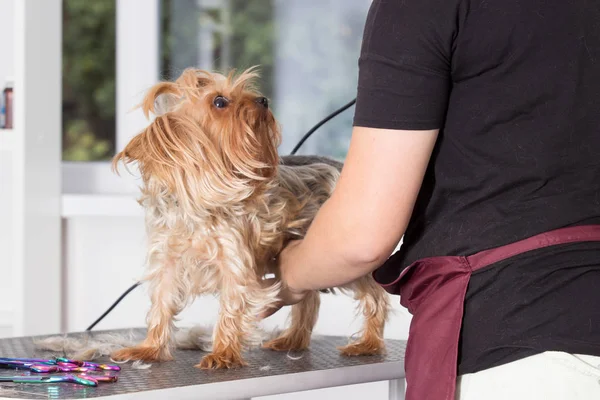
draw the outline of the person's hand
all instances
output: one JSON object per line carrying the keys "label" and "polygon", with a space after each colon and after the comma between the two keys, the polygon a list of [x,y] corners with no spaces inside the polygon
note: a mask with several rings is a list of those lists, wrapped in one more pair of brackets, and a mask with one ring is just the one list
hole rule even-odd
{"label": "person's hand", "polygon": [[[262,319],[269,317],[285,306],[296,304],[302,301],[308,292],[292,288],[292,287],[287,279],[287,266],[286,261],[290,255],[301,242],[302,241],[297,240],[289,243],[281,252],[278,258],[279,280],[281,281],[282,287],[278,296],[280,301],[273,306],[263,311],[259,317]],[[262,281],[265,286],[271,286],[277,282],[277,278],[273,278]]]}

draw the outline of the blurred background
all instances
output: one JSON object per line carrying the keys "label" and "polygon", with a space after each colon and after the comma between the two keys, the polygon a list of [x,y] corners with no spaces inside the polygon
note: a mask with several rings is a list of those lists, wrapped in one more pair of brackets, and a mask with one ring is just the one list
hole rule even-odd
{"label": "blurred background", "polygon": [[[157,40],[159,48],[159,78],[175,79],[185,67],[194,66],[210,70],[244,69],[259,64],[262,76],[261,89],[271,100],[276,114],[283,126],[285,141],[281,151],[289,151],[296,138],[322,117],[351,100],[355,94],[357,75],[357,61],[364,23],[370,0],[159,0],[160,14],[158,38],[149,35],[148,40]],[[115,61],[118,36],[116,25],[117,0],[63,0],[63,160],[81,162],[109,160],[115,152],[116,100],[117,73]],[[346,113],[325,126],[304,148],[304,152],[316,152],[343,158],[347,149],[352,113]]]}
{"label": "blurred background", "polygon": [[[0,336],[4,337],[84,330],[125,290],[142,275],[145,259],[145,234],[142,210],[136,202],[140,181],[135,172],[118,177],[110,171],[110,158],[148,123],[139,111],[132,111],[146,88],[160,80],[176,78],[186,66],[223,71],[260,65],[260,88],[271,101],[273,112],[284,130],[280,154],[288,154],[303,134],[317,122],[355,97],[358,71],[358,60],[365,18],[372,0],[0,0],[0,91],[6,104],[6,88],[10,88],[12,126],[0,125],[0,275],[0,287],[5,301],[0,302]],[[328,155],[344,160],[348,146],[354,108],[350,109],[323,126],[305,144],[300,153]],[[315,334],[350,336],[359,330],[362,319],[356,317],[354,300],[340,296],[325,296]],[[149,302],[144,286],[134,291],[95,329],[143,327]],[[387,397],[387,383],[380,383],[277,397],[282,399]],[[181,315],[179,326],[213,325],[218,311],[215,298],[200,298]],[[406,339],[410,317],[393,299],[395,310],[385,331],[388,338]],[[284,326],[288,311],[282,311],[265,322],[265,329]],[[7,120],[7,107],[4,103],[3,121]]]}

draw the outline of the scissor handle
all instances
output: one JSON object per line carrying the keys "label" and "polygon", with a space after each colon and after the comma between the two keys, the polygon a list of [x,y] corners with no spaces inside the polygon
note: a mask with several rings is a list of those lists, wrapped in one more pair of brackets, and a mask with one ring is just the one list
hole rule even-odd
{"label": "scissor handle", "polygon": [[39,359],[33,358],[14,358],[0,357],[0,362],[6,362],[4,361],[13,362],[34,363],[55,364],[54,360]]}
{"label": "scissor handle", "polygon": [[87,377],[76,375],[72,375],[68,374],[70,375],[66,375],[70,380],[71,382],[79,384],[93,387],[98,386],[98,381],[93,379],[90,379]]}
{"label": "scissor handle", "polygon": [[118,381],[118,376],[114,375],[95,375],[86,373],[83,373],[78,376],[88,379],[94,380],[98,382],[107,383],[113,383]]}
{"label": "scissor handle", "polygon": [[26,370],[30,370],[31,368],[31,364],[22,362],[16,362],[0,361],[0,368],[19,369]]}
{"label": "scissor handle", "polygon": [[34,372],[41,373],[50,373],[59,372],[59,370],[58,366],[54,365],[42,364],[35,364],[30,366],[29,365],[29,369]]}
{"label": "scissor handle", "polygon": [[8,382],[21,383],[34,383],[38,384],[61,383],[74,383],[94,387],[98,385],[97,381],[78,376],[68,374],[60,376],[56,375],[34,376],[26,376],[4,377],[0,378],[0,381]]}
{"label": "scissor handle", "polygon": [[117,365],[111,364],[98,364],[86,362],[84,362],[84,366],[94,366],[102,370],[115,371],[120,371],[121,369],[121,367]]}
{"label": "scissor handle", "polygon": [[57,360],[55,361],[60,362],[74,364],[82,367],[86,367],[93,368],[99,370],[104,370],[119,371],[121,370],[120,366],[112,364],[101,364],[87,361],[75,360],[67,359],[69,358],[60,357],[55,359]]}

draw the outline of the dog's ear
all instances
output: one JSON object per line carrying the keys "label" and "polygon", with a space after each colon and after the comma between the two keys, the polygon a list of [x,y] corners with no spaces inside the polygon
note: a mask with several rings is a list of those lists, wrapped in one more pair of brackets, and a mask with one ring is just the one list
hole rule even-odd
{"label": "dog's ear", "polygon": [[146,128],[131,139],[123,149],[113,157],[112,164],[113,171],[117,171],[118,163],[121,162],[126,166],[135,162],[138,164],[138,167],[143,176],[153,174],[160,164],[167,164],[170,159],[168,150],[163,145],[167,136],[173,137],[170,127],[172,125],[169,123],[170,117],[164,115],[156,117]]}
{"label": "dog's ear", "polygon": [[121,161],[127,169],[128,164],[135,162],[143,162],[143,156],[144,152],[143,145],[144,140],[143,136],[146,132],[142,132],[133,137],[123,150],[119,152],[113,157],[111,165],[112,171],[118,174],[118,165]]}
{"label": "dog's ear", "polygon": [[[113,157],[112,164],[112,170],[118,174],[118,163],[122,161],[125,166],[134,162],[138,162],[141,173],[143,168],[151,168],[148,163],[152,158],[157,161],[165,158],[163,153],[160,157],[156,157],[156,152],[160,151],[156,145],[156,138],[164,137],[164,128],[169,125],[164,114],[177,102],[181,99],[182,94],[176,83],[170,82],[160,82],[149,89],[146,93],[141,103],[138,105],[142,110],[146,118],[150,118],[150,113],[155,114],[158,118],[151,122],[149,126],[131,139],[124,149]],[[154,154],[148,153],[152,150]],[[162,131],[162,134],[155,134]]]}
{"label": "dog's ear", "polygon": [[147,182],[152,177],[166,186],[169,190],[176,191],[185,176],[193,177],[201,168],[202,160],[207,151],[202,148],[210,149],[207,136],[198,134],[200,128],[194,120],[185,115],[178,113],[168,113],[156,117],[149,126],[133,138],[113,159],[112,165],[115,172],[119,161],[126,165],[136,162],[143,179]]}
{"label": "dog's ear", "polygon": [[175,82],[178,88],[181,92],[181,96],[191,103],[195,103],[199,98],[201,92],[202,94],[203,89],[214,83],[214,79],[210,73],[206,71],[191,68],[187,68]]}
{"label": "dog's ear", "polygon": [[172,82],[160,82],[149,89],[144,98],[140,106],[146,118],[149,118],[149,114],[152,113],[156,115],[160,115],[166,112],[181,98],[182,94],[177,85]]}

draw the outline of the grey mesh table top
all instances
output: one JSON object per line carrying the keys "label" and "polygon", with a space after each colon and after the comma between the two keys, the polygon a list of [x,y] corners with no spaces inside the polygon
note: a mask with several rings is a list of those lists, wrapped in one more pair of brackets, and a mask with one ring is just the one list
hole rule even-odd
{"label": "grey mesh table top", "polygon": [[[0,399],[12,398],[25,399],[72,399],[95,398],[126,399],[238,399],[361,383],[398,379],[404,377],[404,363],[405,341],[386,340],[387,354],[382,356],[344,357],[338,354],[337,346],[346,344],[349,339],[342,337],[323,337],[315,336],[308,351],[293,354],[293,360],[285,352],[281,353],[260,349],[249,351],[246,356],[249,365],[240,369],[203,371],[193,367],[205,353],[194,350],[178,350],[174,352],[175,361],[153,364],[149,370],[131,369],[131,363],[122,365],[118,383],[104,383],[95,388],[66,383],[52,384],[21,384],[1,383]],[[23,357],[50,358],[59,354],[36,350],[31,337],[0,339],[0,357]],[[28,373],[24,371],[4,370],[0,369],[0,375],[9,376]],[[143,335],[143,331],[138,329],[137,334]]]}

